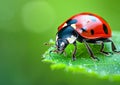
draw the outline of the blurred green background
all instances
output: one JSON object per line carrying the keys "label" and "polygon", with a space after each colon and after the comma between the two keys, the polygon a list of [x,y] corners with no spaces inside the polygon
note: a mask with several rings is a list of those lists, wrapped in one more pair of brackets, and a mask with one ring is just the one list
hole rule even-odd
{"label": "blurred green background", "polygon": [[120,19],[120,0],[0,0],[0,85],[84,85],[82,84],[88,85],[86,84],[93,85],[100,85],[104,84],[109,85],[119,85],[120,83],[120,82],[116,82],[105,80],[101,80],[93,77],[89,77],[88,75],[79,74],[75,74],[70,72],[66,72],[62,70],[58,70],[52,71],[50,68],[50,64],[48,64],[41,62],[42,58],[41,58],[43,53],[49,48],[48,46],[44,46],[43,43],[48,42],[50,38],[55,39],[55,35],[57,31],[57,27],[64,21],[73,15],[82,12],[91,12],[96,13],[101,16],[105,18],[109,23],[112,29],[112,30],[119,31],[120,23],[119,25]]}

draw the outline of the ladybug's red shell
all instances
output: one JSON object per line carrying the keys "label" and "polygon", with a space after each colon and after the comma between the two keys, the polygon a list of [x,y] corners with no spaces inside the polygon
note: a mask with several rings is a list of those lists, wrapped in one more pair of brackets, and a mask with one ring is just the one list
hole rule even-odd
{"label": "ladybug's red shell", "polygon": [[99,16],[95,14],[89,13],[81,13],[79,14],[78,14],[72,17],[65,22],[61,25],[59,26],[58,31],[59,31],[63,28],[65,28],[63,27],[68,24],[66,22],[69,20],[75,20],[78,21],[74,24],[71,24],[71,26],[75,25],[74,26],[73,28],[83,37],[89,39],[105,38],[107,38],[111,37],[111,30],[109,25],[104,19]]}

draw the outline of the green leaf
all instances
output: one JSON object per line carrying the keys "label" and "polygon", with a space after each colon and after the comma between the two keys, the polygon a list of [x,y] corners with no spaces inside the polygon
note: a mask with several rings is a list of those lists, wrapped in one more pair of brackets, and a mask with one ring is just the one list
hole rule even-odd
{"label": "green leaf", "polygon": [[[100,61],[94,61],[91,59],[89,54],[88,53],[86,48],[83,43],[81,43],[77,42],[78,47],[77,51],[76,56],[77,59],[74,61],[72,61],[72,57],[71,59],[73,48],[74,46],[73,45],[69,45],[66,49],[65,52],[66,50],[66,55],[62,54],[62,55],[55,53],[54,52],[50,53],[51,50],[55,50],[56,49],[54,45],[55,42],[51,40],[50,43],[54,44],[44,53],[43,58],[43,62],[47,62],[52,63],[51,66],[52,69],[64,69],[66,71],[70,71],[76,73],[81,73],[86,74],[88,75],[97,77],[102,79],[106,79],[114,81],[120,81],[120,54],[113,53],[115,54],[108,56],[102,55],[99,51],[101,47],[101,45],[90,44],[90,46],[92,49],[97,58],[99,58]],[[119,32],[113,32],[113,36],[112,39],[114,42],[118,50],[120,50],[120,42],[119,38],[120,40]],[[106,43],[105,46],[105,51],[111,51],[111,43]]]}

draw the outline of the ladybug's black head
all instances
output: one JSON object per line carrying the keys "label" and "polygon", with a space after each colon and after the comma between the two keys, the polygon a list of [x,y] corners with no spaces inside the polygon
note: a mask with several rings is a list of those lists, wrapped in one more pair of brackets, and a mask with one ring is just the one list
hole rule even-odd
{"label": "ladybug's black head", "polygon": [[67,46],[69,44],[67,40],[68,39],[57,39],[56,44],[57,49],[58,53],[61,53],[62,54],[64,50]]}
{"label": "ladybug's black head", "polygon": [[[69,23],[69,25],[66,26],[64,27],[61,30],[57,32],[57,35],[56,35],[56,47],[57,47],[57,51],[58,53],[63,53],[64,50],[67,47],[68,44],[73,44],[76,40],[77,39],[77,34],[74,28],[70,25],[70,23]],[[69,21],[70,22],[70,21]],[[72,22],[71,23],[72,23]]]}

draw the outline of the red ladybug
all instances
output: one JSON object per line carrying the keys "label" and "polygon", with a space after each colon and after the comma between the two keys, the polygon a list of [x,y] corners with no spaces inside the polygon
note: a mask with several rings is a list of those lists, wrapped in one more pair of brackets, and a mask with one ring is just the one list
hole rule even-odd
{"label": "red ladybug", "polygon": [[78,41],[82,43],[82,41],[85,45],[89,53],[91,58],[94,59],[100,60],[98,58],[94,56],[94,54],[91,49],[88,43],[101,44],[101,47],[100,52],[106,55],[108,55],[112,52],[105,52],[104,49],[104,42],[111,42],[112,51],[115,52],[120,53],[120,51],[117,51],[115,46],[113,42],[110,38],[112,34],[111,35],[111,30],[109,24],[101,17],[95,14],[91,13],[81,13],[79,14],[78,14],[74,16],[73,16],[66,21],[61,25],[58,27],[58,31],[56,37],[56,42],[57,52],[62,54],[63,53],[65,48],[66,48],[68,44],[73,44],[75,47],[74,51],[72,55],[72,59],[75,60],[76,58],[75,56],[77,48],[76,41]]}

